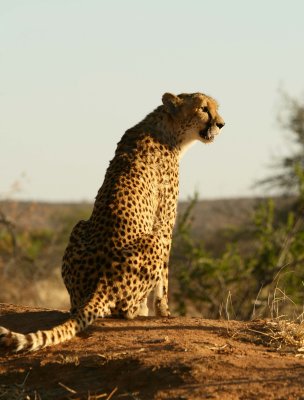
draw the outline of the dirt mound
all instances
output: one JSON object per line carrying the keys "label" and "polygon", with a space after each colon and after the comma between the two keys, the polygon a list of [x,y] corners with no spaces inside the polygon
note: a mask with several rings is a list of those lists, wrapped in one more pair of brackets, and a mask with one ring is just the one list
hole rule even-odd
{"label": "dirt mound", "polygon": [[[0,349],[0,399],[106,399],[138,400],[167,399],[277,399],[304,399],[304,360],[289,351],[278,350],[268,345],[263,338],[265,335],[254,332],[262,330],[263,322],[244,323],[235,321],[216,321],[197,318],[177,318],[169,319],[141,318],[132,321],[113,319],[100,320],[76,338],[61,345],[31,353],[12,355]],[[28,308],[2,304],[0,308],[1,312],[0,324],[23,333],[39,329],[46,329],[65,320],[69,314],[65,312]]]}

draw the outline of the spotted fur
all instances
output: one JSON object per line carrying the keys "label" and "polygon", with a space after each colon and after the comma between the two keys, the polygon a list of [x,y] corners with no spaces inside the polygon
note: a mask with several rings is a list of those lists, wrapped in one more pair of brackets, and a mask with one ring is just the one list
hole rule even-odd
{"label": "spotted fur", "polygon": [[91,217],[86,221],[80,221],[73,229],[63,259],[62,276],[71,299],[71,316],[66,322],[51,329],[23,335],[0,327],[0,341],[5,346],[9,346],[13,351],[28,350],[35,350],[69,340],[99,317],[103,317],[115,313],[129,318],[148,314],[147,297],[152,290],[155,294],[154,299],[155,314],[159,316],[169,316],[168,301],[168,263],[178,195],[179,161],[184,151],[196,140],[209,143],[225,124],[217,111],[218,105],[212,98],[201,93],[174,95],[165,92],[162,99],[163,103],[138,124],[125,132],[117,147],[115,155],[107,170],[104,182],[97,195]]}

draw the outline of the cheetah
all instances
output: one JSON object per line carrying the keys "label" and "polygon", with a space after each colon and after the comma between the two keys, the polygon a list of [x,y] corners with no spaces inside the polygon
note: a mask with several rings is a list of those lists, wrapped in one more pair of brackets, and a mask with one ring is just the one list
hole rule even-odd
{"label": "cheetah", "polygon": [[97,194],[90,219],[77,223],[73,229],[62,261],[62,276],[70,297],[71,307],[71,315],[67,321],[50,329],[22,335],[0,326],[0,343],[16,352],[23,350],[32,351],[61,343],[72,338],[91,324],[98,318],[116,314],[129,318],[148,315],[147,298],[150,292],[154,292],[154,309],[157,316],[166,317],[170,315],[168,305],[168,263],[175,220],[179,186],[179,161],[184,152],[195,141],[211,143],[224,125],[224,121],[218,113],[218,104],[213,98],[201,93],[174,95],[166,92],[162,97],[162,104],[136,125],[125,132],[118,144],[114,157],[110,163],[103,183]]}

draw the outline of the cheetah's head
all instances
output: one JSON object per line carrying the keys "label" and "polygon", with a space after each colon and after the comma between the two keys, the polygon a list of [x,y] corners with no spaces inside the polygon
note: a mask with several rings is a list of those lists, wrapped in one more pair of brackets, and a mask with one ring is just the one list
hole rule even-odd
{"label": "cheetah's head", "polygon": [[170,115],[176,126],[180,126],[181,140],[187,143],[192,141],[199,140],[205,143],[209,143],[214,140],[214,136],[218,134],[225,123],[221,116],[217,113],[218,105],[214,99],[201,93],[186,94],[174,95],[170,93],[165,93],[162,98],[165,111]]}

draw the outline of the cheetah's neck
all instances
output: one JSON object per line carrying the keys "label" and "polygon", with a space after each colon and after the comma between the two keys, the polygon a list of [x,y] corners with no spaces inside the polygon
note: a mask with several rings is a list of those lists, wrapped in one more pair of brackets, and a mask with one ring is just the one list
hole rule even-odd
{"label": "cheetah's neck", "polygon": [[194,131],[193,133],[189,133],[185,134],[186,133],[181,134],[181,139],[180,139],[178,147],[179,147],[179,158],[180,160],[189,149],[197,140],[197,135]]}
{"label": "cheetah's neck", "polygon": [[[168,114],[164,111],[162,105],[149,114],[140,122],[132,128],[129,129],[125,138],[130,145],[130,140],[133,136],[135,146],[136,138],[134,135],[135,131],[140,133],[147,132],[153,133],[153,136],[161,143],[165,143],[176,153],[179,160],[183,157],[186,152],[197,140],[197,133],[184,126],[176,126]],[[124,138],[120,141],[122,142]]]}

